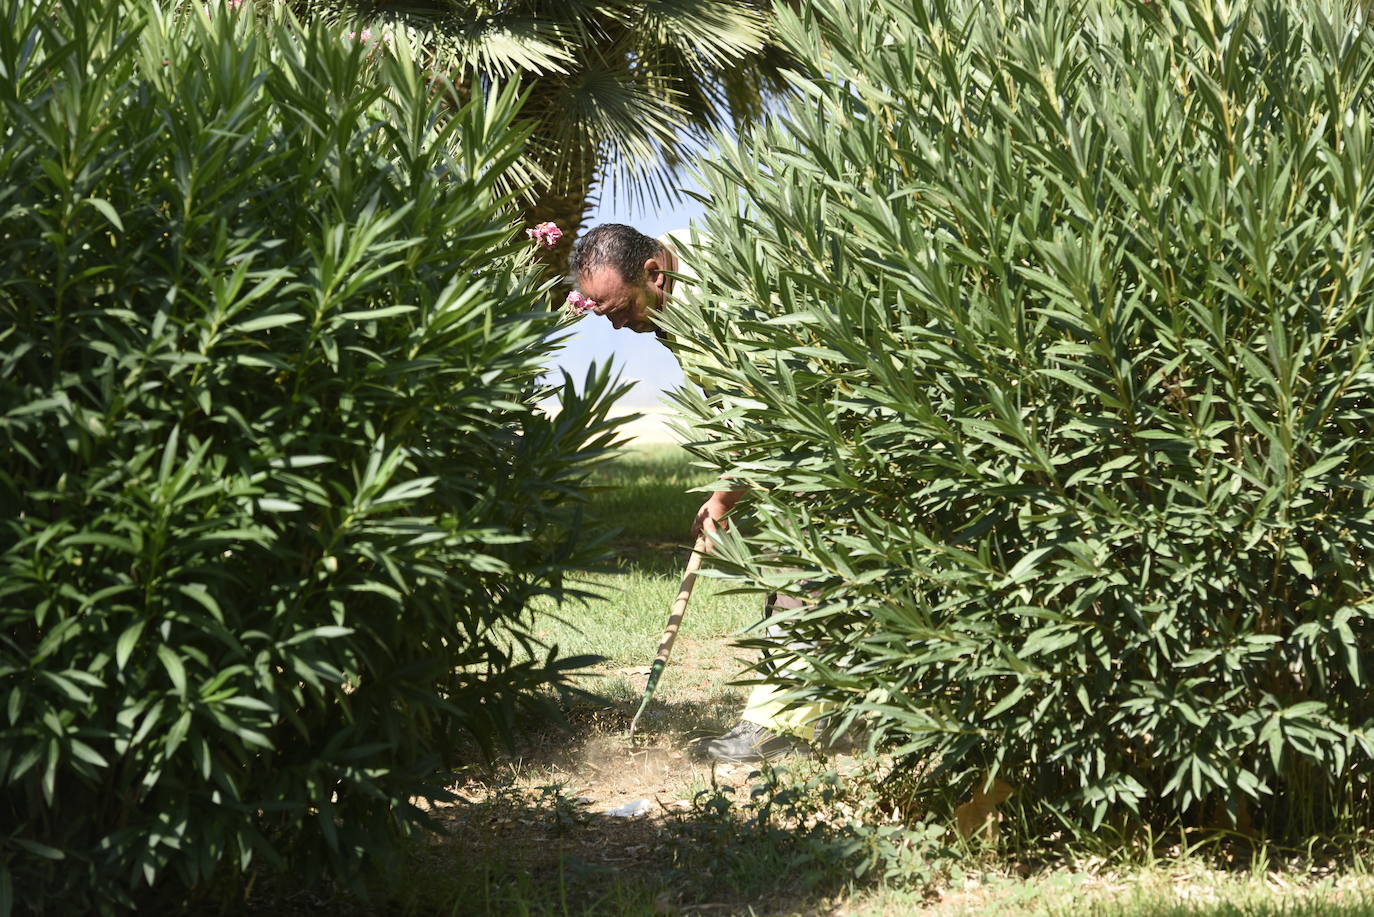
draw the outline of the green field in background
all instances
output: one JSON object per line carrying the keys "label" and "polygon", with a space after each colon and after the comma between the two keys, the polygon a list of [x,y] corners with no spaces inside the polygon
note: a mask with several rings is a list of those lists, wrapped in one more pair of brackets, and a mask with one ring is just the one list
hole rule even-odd
{"label": "green field in background", "polygon": [[[689,555],[691,523],[706,495],[690,489],[712,482],[711,472],[692,467],[690,454],[677,445],[658,445],[624,452],[596,473],[590,513],[619,527],[613,570],[583,576],[576,585],[593,596],[556,605],[548,600],[536,604],[537,636],[566,655],[592,654],[607,658],[593,678],[584,679],[582,687],[612,699],[625,699],[636,694],[620,669],[647,666],[654,656]],[[756,595],[726,594],[727,584],[710,576],[708,569],[697,581],[674,653],[690,653],[699,641],[716,641],[708,650],[724,664],[731,649],[720,641],[749,627],[761,618],[762,598]],[[700,687],[688,682],[695,675],[680,665],[669,665],[659,691],[665,699]]]}

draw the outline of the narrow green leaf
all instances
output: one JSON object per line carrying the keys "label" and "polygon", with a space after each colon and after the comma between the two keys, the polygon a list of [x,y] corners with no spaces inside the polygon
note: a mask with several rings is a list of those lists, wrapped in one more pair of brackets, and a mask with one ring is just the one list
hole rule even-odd
{"label": "narrow green leaf", "polygon": [[304,316],[293,313],[277,313],[258,317],[233,324],[231,330],[241,333],[248,334],[296,323],[304,320]]}
{"label": "narrow green leaf", "polygon": [[131,625],[122,632],[116,643],[115,657],[117,670],[123,671],[136,645],[145,625],[145,621],[139,621]]}
{"label": "narrow green leaf", "polygon": [[184,700],[186,696],[187,684],[187,678],[184,664],[175,651],[165,644],[159,644],[156,651],[178,697]]}
{"label": "narrow green leaf", "polygon": [[89,204],[94,207],[120,232],[124,232],[124,225],[119,215],[114,208],[108,201],[101,198],[88,197],[84,199],[85,203]]}
{"label": "narrow green leaf", "polygon": [[17,846],[40,858],[56,861],[65,859],[64,852],[56,848],[26,838],[14,837],[9,839]]}
{"label": "narrow green leaf", "polygon": [[75,757],[86,762],[102,768],[110,767],[108,761],[94,749],[80,740],[73,738],[69,743]]}

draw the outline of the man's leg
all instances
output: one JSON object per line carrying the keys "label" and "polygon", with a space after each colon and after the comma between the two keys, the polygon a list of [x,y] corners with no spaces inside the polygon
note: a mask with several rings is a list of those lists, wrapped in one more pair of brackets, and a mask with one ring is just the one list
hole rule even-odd
{"label": "man's leg", "polygon": [[[786,689],[771,685],[760,685],[753,688],[739,723],[723,736],[702,742],[698,747],[700,752],[717,760],[730,761],[754,761],[788,754],[800,748],[815,736],[815,724],[831,706],[816,702],[788,708],[781,699]],[[777,612],[801,607],[806,604],[803,600],[774,594],[768,596],[765,606],[765,619],[770,618]],[[779,625],[770,625],[770,636],[781,637],[786,634]]]}
{"label": "man's leg", "polygon": [[[808,741],[814,737],[816,721],[827,712],[829,705],[815,702],[788,709],[782,699],[787,689],[774,685],[758,685],[753,688],[740,719],[763,727],[779,734],[785,734]],[[769,595],[765,605],[765,618],[771,618],[779,612],[801,608],[807,603],[800,599],[774,593]],[[767,629],[774,639],[785,637],[785,633],[780,625],[774,624]]]}

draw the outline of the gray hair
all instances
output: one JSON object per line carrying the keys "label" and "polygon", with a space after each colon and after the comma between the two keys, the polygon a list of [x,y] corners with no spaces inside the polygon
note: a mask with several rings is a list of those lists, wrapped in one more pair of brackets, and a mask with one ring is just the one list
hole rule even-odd
{"label": "gray hair", "polygon": [[624,282],[634,284],[643,278],[645,262],[651,258],[661,257],[664,250],[662,243],[625,224],[608,223],[597,226],[580,237],[574,245],[569,261],[570,273],[574,279],[580,274],[602,267],[613,267]]}

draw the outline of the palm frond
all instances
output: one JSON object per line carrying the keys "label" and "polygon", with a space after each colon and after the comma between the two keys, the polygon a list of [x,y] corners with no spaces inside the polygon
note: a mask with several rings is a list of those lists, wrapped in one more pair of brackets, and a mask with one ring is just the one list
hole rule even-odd
{"label": "palm frond", "polygon": [[564,24],[509,16],[466,19],[451,13],[436,16],[411,16],[410,21],[421,28],[425,43],[435,54],[441,65],[456,72],[478,73],[503,78],[518,74],[567,73],[576,61],[572,49],[577,45],[567,36]]}
{"label": "palm frond", "polygon": [[638,21],[630,23],[643,40],[650,41],[661,48],[672,48],[701,59],[713,69],[724,68],[737,64],[764,44],[768,34],[767,20],[756,10],[747,5],[726,3],[703,3],[698,0],[644,0],[636,11]]}
{"label": "palm frond", "polygon": [[672,181],[683,147],[699,136],[683,109],[681,93],[673,82],[653,74],[629,72],[626,68],[601,65],[586,68],[565,84],[550,84],[539,103],[550,115],[534,138],[535,153],[551,171],[555,188],[568,178],[582,175],[587,158],[598,162],[602,186],[613,195],[629,194],[632,200],[657,202],[675,195]]}

